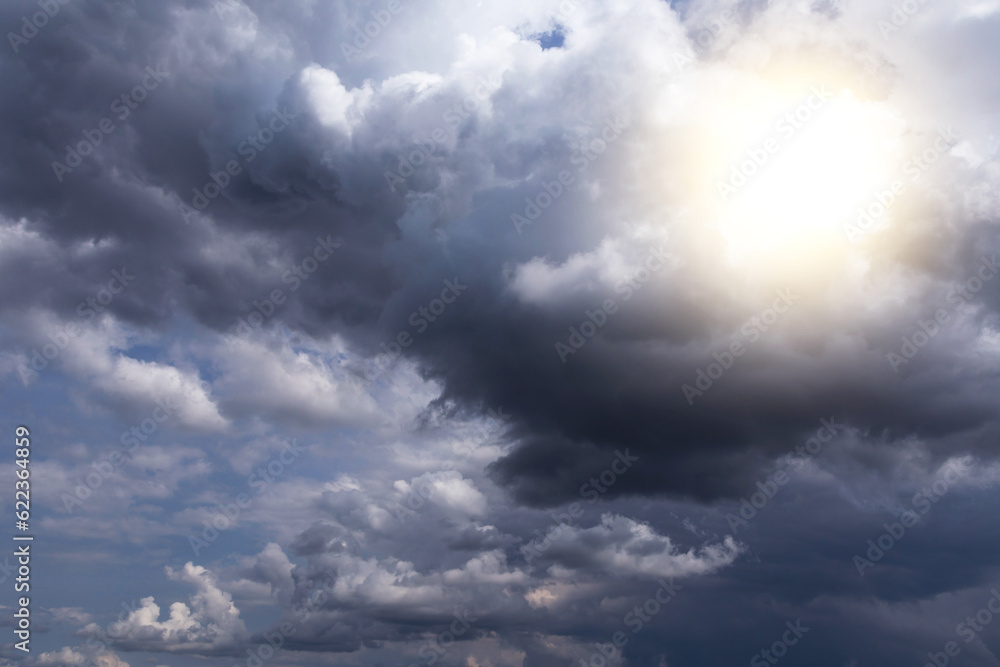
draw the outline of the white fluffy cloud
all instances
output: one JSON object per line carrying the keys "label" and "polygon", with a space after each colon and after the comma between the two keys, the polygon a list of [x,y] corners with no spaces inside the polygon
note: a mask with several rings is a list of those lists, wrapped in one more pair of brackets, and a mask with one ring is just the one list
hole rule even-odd
{"label": "white fluffy cloud", "polygon": [[49,665],[53,667],[85,667],[93,664],[99,667],[129,667],[129,663],[125,662],[113,652],[105,651],[92,655],[82,652],[76,648],[64,647],[58,651],[43,652],[36,658],[36,664],[43,665]]}
{"label": "white fluffy cloud", "polygon": [[588,528],[578,528],[564,524],[554,527],[540,540],[530,545],[542,554],[542,559],[556,561],[549,571],[555,573],[576,570],[596,570],[608,576],[681,577],[709,574],[732,563],[745,548],[729,536],[719,543],[685,551],[678,550],[670,538],[659,534],[649,525],[620,515],[604,514],[599,525]]}
{"label": "white fluffy cloud", "polygon": [[[188,603],[176,602],[171,604],[168,617],[160,621],[160,608],[151,597],[142,598],[140,607],[130,612],[126,618],[109,625],[107,633],[121,646],[130,650],[152,650],[156,651],[210,653],[232,651],[250,636],[230,595],[219,588],[215,577],[206,569],[188,562],[181,570],[175,571],[168,567],[166,571],[169,579],[197,588]],[[83,632],[96,631],[96,627],[86,626]]]}

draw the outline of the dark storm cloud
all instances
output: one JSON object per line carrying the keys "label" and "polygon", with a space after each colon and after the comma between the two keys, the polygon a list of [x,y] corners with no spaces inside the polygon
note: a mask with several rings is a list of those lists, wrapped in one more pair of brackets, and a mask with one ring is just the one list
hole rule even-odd
{"label": "dark storm cloud", "polygon": [[[12,91],[0,114],[14,141],[7,145],[4,214],[46,235],[47,247],[5,263],[9,307],[25,306],[41,291],[47,305],[72,317],[72,308],[96,289],[110,267],[135,265],[141,279],[109,308],[127,321],[154,326],[170,317],[170,303],[178,303],[215,330],[227,330],[248,313],[239,308],[286,285],[284,268],[308,252],[315,235],[331,234],[344,242],[344,252],[320,268],[277,317],[313,336],[340,331],[369,355],[413,326],[410,314],[431,303],[442,280],[457,278],[470,286],[460,303],[417,335],[409,353],[445,385],[445,397],[475,405],[505,405],[515,417],[519,448],[495,465],[495,473],[529,503],[549,503],[572,496],[574,484],[618,447],[630,446],[650,463],[612,493],[677,494],[704,499],[733,495],[748,482],[758,452],[774,455],[804,438],[820,417],[835,415],[856,428],[904,437],[915,433],[947,442],[946,451],[976,450],[997,435],[994,402],[973,397],[945,415],[935,405],[970,383],[942,378],[903,382],[878,364],[819,354],[803,336],[789,347],[766,339],[691,408],[682,392],[728,347],[709,340],[710,331],[738,323],[737,306],[689,266],[662,271],[628,303],[610,285],[538,306],[511,296],[503,267],[547,256],[554,265],[593,248],[612,217],[655,214],[648,194],[634,192],[644,176],[623,174],[650,127],[628,127],[601,155],[585,153],[586,172],[574,142],[600,135],[608,118],[637,116],[649,93],[641,76],[611,82],[553,77],[555,88],[592,102],[604,87],[617,90],[616,104],[587,108],[584,119],[531,98],[512,72],[490,96],[491,114],[479,109],[453,127],[446,111],[464,98],[448,87],[412,105],[418,120],[403,127],[395,113],[407,97],[382,88],[348,132],[309,110],[310,93],[300,76],[320,38],[312,33],[303,44],[275,33],[227,60],[208,42],[193,48],[198,60],[178,50],[184,39],[228,39],[222,10],[208,12],[199,26],[188,15],[208,6],[150,8],[78,3],[68,7],[17,54],[5,53],[4,72]],[[569,190],[522,236],[507,221],[562,168],[582,183],[603,182],[610,196],[588,209],[583,189]],[[438,126],[452,137],[407,185],[430,199],[409,205],[386,189],[384,172]],[[620,309],[587,347],[562,362],[553,349],[609,298],[616,298]],[[889,313],[855,333],[870,348],[890,351],[900,329],[934,312],[927,308]],[[51,165],[105,117],[112,117],[117,129],[60,184]],[[183,217],[173,201],[190,205],[231,159],[241,170],[204,211],[218,226],[209,228]],[[996,249],[988,227],[961,257],[939,258],[935,274],[961,280],[978,258]],[[281,108],[298,115],[250,162],[238,148]],[[111,103],[148,78],[146,66],[167,73],[124,121],[113,118]],[[913,266],[934,242],[916,230],[895,260]],[[516,188],[489,186],[485,164],[515,180],[536,172],[545,175]],[[950,364],[954,350],[927,350],[907,371]],[[232,233],[256,233],[227,259],[198,251],[203,247],[229,246]],[[988,322],[996,308],[997,287],[991,284],[974,297]],[[72,260],[73,244],[103,241],[97,259]],[[528,127],[539,127],[541,134],[523,133],[507,122],[518,107]],[[569,137],[543,131],[543,121],[568,123]],[[667,251],[683,253],[683,230],[674,229]],[[256,6],[255,30],[264,30],[272,10]],[[6,8],[11,23],[32,5],[17,2]],[[248,67],[256,49],[269,54],[261,69]],[[638,194],[637,204],[624,208],[613,201]],[[363,96],[360,80],[346,94]],[[599,57],[593,51],[581,53],[581,63]]]}
{"label": "dark storm cloud", "polygon": [[[304,121],[297,141],[290,130],[261,151],[255,165],[237,151],[246,138],[266,126],[276,110],[294,108],[294,65],[287,62],[265,74],[240,62],[212,61],[212,45],[205,43],[195,55],[182,52],[183,39],[219,39],[226,27],[211,9],[198,37],[188,32],[183,5],[112,6],[101,3],[71,3],[17,55],[5,52],[2,66],[8,91],[0,116],[12,140],[5,145],[4,214],[10,220],[29,219],[29,230],[43,233],[47,243],[34,257],[23,255],[5,263],[8,308],[41,304],[73,317],[72,307],[98,288],[95,284],[109,269],[128,264],[142,271],[133,291],[110,308],[124,320],[152,326],[171,317],[169,304],[178,300],[210,326],[227,329],[240,313],[237,304],[269,293],[284,271],[268,276],[259,271],[277,252],[287,264],[300,259],[318,233],[347,236],[354,251],[320,273],[328,285],[350,282],[340,295],[306,285],[310,310],[328,318],[355,321],[377,315],[376,306],[354,290],[360,285],[384,295],[387,285],[366,255],[373,240],[379,245],[391,221],[372,207],[348,207],[317,184],[316,165],[294,158],[310,130]],[[185,220],[176,203],[191,204],[195,187],[202,190],[230,159],[240,160],[242,173],[206,211],[220,223],[219,233],[260,231],[260,247],[240,247],[232,257],[208,258],[197,250],[211,244],[212,230]],[[5,4],[6,23],[34,7],[33,3]],[[74,244],[97,243],[96,257],[74,258]],[[53,170],[53,163],[80,164],[67,173]],[[93,153],[78,159],[74,152],[98,143]],[[382,232],[370,222],[383,219]],[[144,99],[132,98],[136,85]]]}
{"label": "dark storm cloud", "polygon": [[[877,40],[880,11],[824,1],[801,13],[794,3],[679,3],[685,23],[664,3],[509,3],[482,10],[450,3],[408,4],[348,59],[344,49],[380,7],[336,2],[106,2],[71,0],[18,49],[1,49],[0,258],[5,354],[24,355],[48,342],[52,325],[84,321],[78,306],[99,295],[117,270],[136,276],[105,308],[149,340],[179,331],[194,351],[174,375],[144,360],[93,370],[129,345],[112,327],[88,329],[92,366],[66,364],[107,397],[79,400],[80,409],[130,415],[162,385],[180,392],[204,375],[214,382],[184,423],[223,434],[206,449],[203,472],[270,451],[255,439],[272,425],[315,433],[332,424],[354,430],[323,434],[312,453],[350,452],[352,478],[320,456],[264,495],[244,520],[277,542],[249,560],[167,569],[194,621],[180,629],[146,612],[122,621],[118,650],[241,658],[264,641],[276,614],[247,621],[249,608],[274,603],[297,630],[285,646],[307,665],[320,653],[350,653],[350,660],[407,664],[465,610],[477,618],[458,644],[478,647],[496,665],[579,665],[620,631],[630,633],[625,655],[631,665],[738,664],[769,648],[799,619],[811,629],[789,651],[788,664],[861,665],[920,661],[955,637],[954,626],[989,599],[997,528],[990,514],[997,436],[997,252],[994,124],[996,12],[973,19],[924,11],[943,60],[967,65],[955,82],[909,52],[904,35],[859,47],[860,33]],[[732,72],[757,71],[761,52],[830,64],[830,81],[857,73],[865,102],[906,102],[922,72],[939,85],[901,142],[910,154],[953,122],[957,137],[902,202],[909,224],[867,247],[865,272],[757,280],[726,263],[725,236],[702,228],[690,196],[698,119],[717,110],[696,100]],[[180,509],[150,509],[148,471],[179,470],[165,441],[146,468],[129,469],[100,506],[111,518],[59,517],[58,527],[108,536],[114,511],[163,512],[162,535],[181,540],[226,484],[215,477]],[[856,565],[943,464],[963,463],[962,482],[862,574]],[[730,520],[782,461],[816,437],[825,451],[737,530]],[[442,435],[436,422],[481,417],[497,407],[507,416],[488,453],[468,460],[434,439],[475,440],[464,433]],[[46,462],[43,475],[67,485],[94,459],[82,436],[70,455]],[[675,575],[682,589],[634,632],[641,606]],[[735,12],[724,36],[696,49],[690,40],[724,10]],[[15,30],[40,5],[19,0],[0,7],[0,24]],[[859,64],[866,57],[893,61],[906,76],[876,81]],[[969,664],[991,664],[992,625],[964,655]],[[357,398],[339,380],[376,368],[364,390],[392,392]],[[264,315],[263,331],[223,344],[256,311]],[[609,483],[602,476],[621,455],[638,459]],[[414,433],[391,430],[410,410],[422,413]],[[161,471],[155,492],[174,493],[180,483]],[[116,437],[122,426],[101,424],[87,438]],[[574,501],[586,509],[573,525],[559,525],[568,511]],[[442,655],[441,664],[469,664],[458,647]],[[544,50],[535,37],[556,34],[564,41]],[[337,243],[311,272],[303,262]],[[399,505],[416,496],[417,508],[400,519]],[[73,651],[38,662],[73,664]]]}

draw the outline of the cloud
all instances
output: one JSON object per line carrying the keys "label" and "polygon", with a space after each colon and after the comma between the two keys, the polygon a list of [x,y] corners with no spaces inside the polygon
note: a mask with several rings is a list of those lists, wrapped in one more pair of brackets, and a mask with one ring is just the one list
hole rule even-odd
{"label": "cloud", "polygon": [[403,496],[401,500],[405,502],[407,496],[416,495],[425,498],[431,502],[456,514],[470,516],[485,514],[487,501],[485,497],[470,480],[464,479],[459,471],[445,471],[427,473],[407,482],[399,479],[393,486]]}
{"label": "cloud", "polygon": [[720,543],[682,552],[678,550],[669,538],[658,534],[651,526],[620,515],[604,514],[599,525],[584,529],[563,524],[554,527],[540,540],[528,546],[541,553],[540,560],[551,562],[550,573],[580,571],[618,577],[638,576],[656,578],[667,578],[709,574],[732,563],[746,548],[729,536]]}
{"label": "cloud", "polygon": [[190,372],[185,373],[176,368],[152,362],[145,362],[119,356],[114,362],[114,366],[107,375],[95,379],[94,384],[114,395],[152,404],[158,400],[177,404],[176,416],[181,426],[208,431],[222,429],[228,422],[219,414],[216,406],[197,376]]}
{"label": "cloud", "polygon": [[244,599],[255,599],[262,604],[269,604],[277,601],[282,607],[289,606],[294,588],[294,581],[292,575],[294,565],[278,544],[269,542],[260,553],[253,557],[244,558],[236,570],[235,575],[239,579],[229,579],[226,584],[228,591]]}
{"label": "cloud", "polygon": [[262,343],[246,341],[233,337],[224,350],[220,348],[216,356],[219,366],[225,373],[217,385],[226,394],[225,405],[237,415],[263,414],[274,420],[303,423],[369,426],[377,424],[379,408],[369,395],[350,381],[355,378],[339,362],[337,350],[327,354],[292,349],[283,346],[277,350]]}
{"label": "cloud", "polygon": [[[51,612],[51,624],[95,629],[119,588],[144,596],[141,606],[112,624],[120,651],[147,651],[178,664],[244,657],[280,617],[299,628],[277,660],[408,665],[465,610],[479,620],[439,663],[565,665],[587,661],[669,577],[684,578],[682,594],[630,639],[626,660],[636,665],[738,664],[799,614],[816,628],[797,650],[803,662],[915,664],[979,604],[995,570],[997,521],[982,511],[996,496],[1000,281],[987,276],[998,248],[997,2],[964,0],[900,10],[885,2],[777,0],[518,0],[480,5],[443,0],[403,3],[383,26],[380,5],[321,0],[123,3],[74,0],[19,49],[0,53],[6,95],[0,105],[0,325],[0,367],[6,411],[39,431],[36,523],[59,540],[75,576],[116,579],[85,608]],[[308,453],[257,494],[204,564],[167,570],[170,582],[196,592],[163,610],[143,589],[149,569],[169,565],[172,549],[222,503],[253,491],[248,479],[293,440]],[[897,545],[860,578],[850,560],[952,466],[961,478]],[[164,427],[69,517],[59,494],[76,488],[125,431],[159,427],[160,402],[175,405]],[[845,427],[735,535],[728,520],[830,416]],[[640,461],[593,501],[586,496],[625,448]],[[855,222],[876,204],[888,210],[854,243],[834,217]],[[38,3],[16,0],[0,5],[0,22],[16,31]],[[87,651],[55,645],[38,662],[80,665]],[[136,278],[109,299],[109,280],[124,268]],[[328,262],[313,255],[318,239],[338,240]],[[575,502],[584,512],[577,525],[557,524]],[[468,286],[445,306],[443,280]],[[798,162],[821,148],[830,160]],[[20,370],[44,366],[23,385]],[[738,190],[723,202],[720,183]]]}
{"label": "cloud", "polygon": [[[160,608],[151,596],[140,600],[140,607],[130,612],[125,619],[111,623],[106,633],[114,639],[115,645],[128,650],[162,651],[172,653],[186,653],[235,655],[234,650],[249,636],[246,627],[229,594],[218,587],[215,577],[206,569],[188,562],[181,570],[166,569],[167,576],[174,581],[194,587],[198,590],[187,603],[177,602],[171,604],[168,618],[160,620]],[[83,632],[94,632],[99,629],[92,625],[83,628]]]}
{"label": "cloud", "polygon": [[98,667],[129,667],[129,663],[122,660],[113,652],[101,652],[94,655],[89,655],[81,652],[74,648],[64,647],[60,650],[40,653],[34,663],[44,665],[51,665],[57,667],[70,667],[90,665],[94,664]]}

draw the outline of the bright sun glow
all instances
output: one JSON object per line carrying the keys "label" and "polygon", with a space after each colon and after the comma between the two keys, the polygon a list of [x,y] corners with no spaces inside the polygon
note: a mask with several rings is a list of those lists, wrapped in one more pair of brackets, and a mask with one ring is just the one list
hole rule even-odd
{"label": "bright sun glow", "polygon": [[[701,220],[725,239],[727,260],[745,267],[764,266],[798,272],[816,266],[845,251],[850,244],[845,228],[857,221],[858,209],[879,200],[899,177],[901,124],[898,116],[886,103],[861,100],[848,88],[819,83],[778,86],[757,80],[726,88],[724,105],[713,100],[710,113],[698,122],[706,130],[699,142],[698,157],[694,162],[701,199]],[[874,227],[887,224],[889,217],[875,222]]]}

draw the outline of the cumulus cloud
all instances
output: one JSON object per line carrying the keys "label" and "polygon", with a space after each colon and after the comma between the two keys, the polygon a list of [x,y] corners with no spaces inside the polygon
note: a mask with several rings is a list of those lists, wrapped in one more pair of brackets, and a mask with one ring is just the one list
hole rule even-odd
{"label": "cumulus cloud", "polygon": [[[320,0],[111,2],[73,0],[26,42],[0,54],[6,94],[1,102],[0,249],[0,369],[11,414],[41,430],[46,449],[33,463],[42,528],[68,543],[62,558],[97,574],[96,562],[113,563],[142,605],[112,624],[116,650],[167,654],[176,665],[246,656],[277,618],[297,624],[280,661],[408,665],[465,610],[478,619],[441,663],[577,665],[617,632],[666,578],[683,579],[684,590],[624,649],[630,665],[738,664],[773,639],[773,631],[800,614],[818,621],[796,660],[880,664],[923,659],[933,628],[953,628],[977,597],[995,571],[997,521],[979,510],[996,495],[1000,288],[996,221],[1000,203],[996,2],[900,3],[853,0],[524,0],[479,4],[432,0],[398,6]],[[167,560],[178,541],[242,493],[251,501],[201,566]],[[948,490],[865,577],[856,577],[850,559],[943,479]],[[148,438],[77,513],[62,513],[61,489],[74,489],[133,428]],[[830,415],[843,427],[784,484],[773,480]],[[134,561],[168,571],[168,584],[195,594],[161,611]],[[107,599],[52,612],[53,622],[95,629]],[[725,516],[762,488],[779,489],[736,536]],[[250,478],[294,440],[306,453],[262,486]],[[87,651],[53,644],[39,654],[39,664],[84,664]],[[14,0],[0,6],[0,22],[17,31],[38,3]],[[608,485],[602,475],[625,448],[639,461]],[[135,276],[120,293],[109,286],[116,272]],[[844,231],[867,215],[878,219],[861,233]],[[576,506],[579,523],[559,525]]]}
{"label": "cumulus cloud", "polygon": [[95,664],[99,667],[129,667],[129,663],[122,660],[115,653],[108,651],[101,652],[94,655],[89,655],[74,648],[63,647],[60,651],[42,652],[35,661],[38,665],[52,665],[56,667],[71,667]]}
{"label": "cumulus cloud", "polygon": [[555,562],[549,572],[570,572],[576,570],[614,576],[679,577],[708,574],[732,563],[745,548],[728,535],[723,542],[684,552],[678,550],[669,537],[659,535],[651,526],[620,515],[604,514],[600,524],[586,529],[563,525],[555,526],[538,542],[531,544],[541,555],[540,560]]}
{"label": "cumulus cloud", "polygon": [[359,390],[351,381],[355,377],[342,367],[333,366],[323,355],[287,349],[276,351],[261,344],[235,339],[229,344],[230,348],[217,356],[219,366],[227,371],[218,385],[227,392],[227,405],[233,410],[243,414],[263,412],[272,418],[316,422],[370,425],[376,421],[377,406],[368,394]]}
{"label": "cumulus cloud", "polygon": [[[149,650],[171,652],[194,652],[202,654],[231,654],[248,636],[247,629],[229,594],[219,588],[215,576],[204,568],[189,562],[182,569],[176,571],[168,567],[166,573],[171,580],[196,588],[197,592],[190,597],[188,603],[175,602],[170,605],[169,616],[160,621],[160,608],[151,597],[142,598],[139,608],[130,612],[127,617],[110,625],[106,633],[114,639],[115,644],[129,650]],[[96,626],[86,626],[84,632],[97,630]]]}

